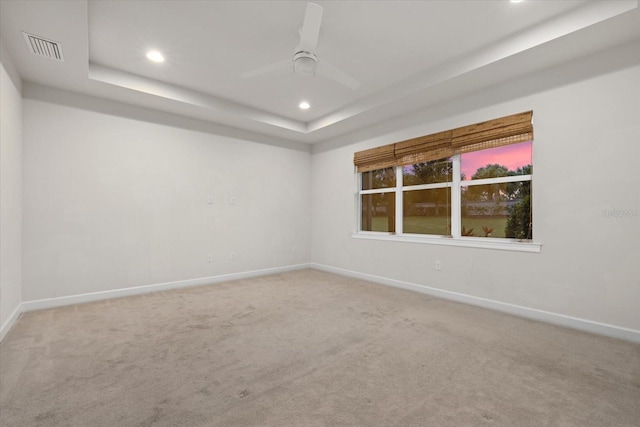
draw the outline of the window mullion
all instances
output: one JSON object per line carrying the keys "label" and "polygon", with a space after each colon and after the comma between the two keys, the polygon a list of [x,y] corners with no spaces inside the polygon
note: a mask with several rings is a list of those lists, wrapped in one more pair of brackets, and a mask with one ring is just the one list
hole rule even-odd
{"label": "window mullion", "polygon": [[403,191],[402,192],[403,184],[403,166],[396,166],[395,173],[396,171],[396,180],[395,209],[395,230],[396,234],[403,234]]}
{"label": "window mullion", "polygon": [[410,185],[412,186],[403,187],[403,191],[407,191],[426,190],[432,189],[447,188],[451,186],[451,182],[442,182],[440,183],[428,184]]}
{"label": "window mullion", "polygon": [[461,186],[469,186],[480,185],[495,184],[517,182],[532,181],[532,175],[528,175],[515,175],[499,177],[492,178],[478,179],[467,181],[461,182]]}
{"label": "window mullion", "polygon": [[461,179],[461,155],[454,155],[452,158],[452,175],[453,173],[451,191],[451,233],[452,237],[456,238],[461,236],[461,187],[460,183]]}
{"label": "window mullion", "polygon": [[378,194],[394,192],[396,191],[396,187],[390,187],[388,188],[383,188],[367,190],[363,190],[359,191],[360,195],[373,194]]}

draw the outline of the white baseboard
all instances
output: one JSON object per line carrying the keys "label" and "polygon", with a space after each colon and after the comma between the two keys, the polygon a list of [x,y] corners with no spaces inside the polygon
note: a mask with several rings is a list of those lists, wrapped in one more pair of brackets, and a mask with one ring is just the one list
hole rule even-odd
{"label": "white baseboard", "polygon": [[8,318],[0,327],[0,343],[9,331],[13,326],[22,312],[21,304],[18,304],[14,310]]}
{"label": "white baseboard", "polygon": [[318,270],[368,281],[380,284],[418,292],[454,301],[490,309],[530,319],[601,335],[617,338],[636,343],[640,343],[640,331],[623,327],[588,320],[512,304],[497,301],[449,291],[359,272],[329,266],[320,264],[312,263],[310,267]]}
{"label": "white baseboard", "polygon": [[293,271],[310,268],[311,264],[306,263],[301,264],[257,270],[192,279],[113,290],[74,295],[61,297],[28,301],[22,302],[3,325],[0,331],[0,342],[5,337],[21,313],[31,311],[102,300],[136,295],[160,291],[225,282],[242,279],[262,276]]}
{"label": "white baseboard", "polygon": [[225,282],[230,281],[298,270],[311,267],[309,263],[242,272],[200,278],[134,287],[114,290],[75,295],[54,298],[29,301],[22,303],[22,311],[24,312],[68,305],[129,296],[160,291]]}
{"label": "white baseboard", "polygon": [[164,283],[107,291],[22,302],[13,312],[0,328],[0,341],[2,341],[18,319],[21,313],[36,310],[141,294],[166,290],[218,283],[293,271],[309,268],[364,280],[384,285],[405,289],[459,302],[495,310],[526,318],[597,334],[621,339],[640,344],[640,331],[636,330],[521,306],[449,291],[364,273],[313,263],[304,263],[295,265],[258,270]]}

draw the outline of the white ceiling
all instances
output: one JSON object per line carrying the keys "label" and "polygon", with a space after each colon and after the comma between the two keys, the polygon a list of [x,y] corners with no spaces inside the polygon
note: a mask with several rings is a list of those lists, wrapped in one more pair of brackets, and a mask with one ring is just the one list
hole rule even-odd
{"label": "white ceiling", "polygon": [[[323,76],[305,77],[293,74],[292,67],[248,78],[242,74],[290,59],[299,40],[298,31],[304,16],[307,1],[27,1],[1,0],[0,5],[1,40],[10,53],[23,80],[164,111],[284,139],[313,143],[361,130],[381,121],[434,105],[495,84],[640,38],[640,16],[636,0],[566,1],[528,0],[515,4],[508,0],[474,1],[316,1],[324,10],[317,52],[319,58],[358,80],[360,85],[355,91]],[[40,57],[29,52],[21,31],[62,43],[64,63]],[[150,63],[144,55],[151,47],[163,52],[167,60],[161,64]],[[302,99],[313,105],[307,112],[297,108]]]}

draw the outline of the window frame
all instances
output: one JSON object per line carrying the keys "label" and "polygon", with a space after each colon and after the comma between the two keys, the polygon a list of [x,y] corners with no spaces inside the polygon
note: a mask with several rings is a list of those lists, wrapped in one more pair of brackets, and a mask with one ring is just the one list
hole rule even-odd
{"label": "window frame", "polygon": [[[395,166],[396,186],[370,190],[362,190],[362,172],[358,172],[357,168],[354,169],[356,177],[355,206],[355,231],[351,236],[358,239],[369,239],[453,246],[480,248],[537,253],[541,251],[542,244],[528,239],[494,238],[467,236],[461,236],[462,212],[462,188],[471,186],[515,182],[534,182],[532,174],[470,180],[461,180],[461,154],[451,155],[453,174],[452,180],[438,183],[404,186],[403,165]],[[451,229],[451,235],[440,235],[409,233],[404,233],[403,215],[404,205],[403,200],[405,191],[412,191],[436,188],[451,188],[451,209],[450,213]],[[362,230],[362,207],[361,202],[363,194],[381,194],[380,193],[395,192],[395,232],[367,231]]]}

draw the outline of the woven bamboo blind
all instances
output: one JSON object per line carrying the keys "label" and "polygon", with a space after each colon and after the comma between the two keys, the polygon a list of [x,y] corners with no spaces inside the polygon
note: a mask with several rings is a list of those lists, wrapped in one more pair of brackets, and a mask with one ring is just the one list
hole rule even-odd
{"label": "woven bamboo blind", "polygon": [[394,166],[403,166],[445,158],[458,154],[533,140],[532,111],[521,113],[432,134],[354,153],[354,163],[359,173]]}
{"label": "woven bamboo blind", "polygon": [[450,142],[452,137],[452,131],[449,130],[400,142],[395,144],[396,161],[396,165],[403,166],[450,157],[453,153]]}
{"label": "woven bamboo blind", "polygon": [[395,155],[395,143],[383,146],[374,148],[354,153],[354,163],[357,167],[358,172],[363,172],[395,166],[396,162]]}
{"label": "woven bamboo blind", "polygon": [[533,127],[531,122],[533,112],[529,111],[463,127],[452,130],[452,138],[451,143],[456,154],[481,150],[522,142],[533,140]]}

